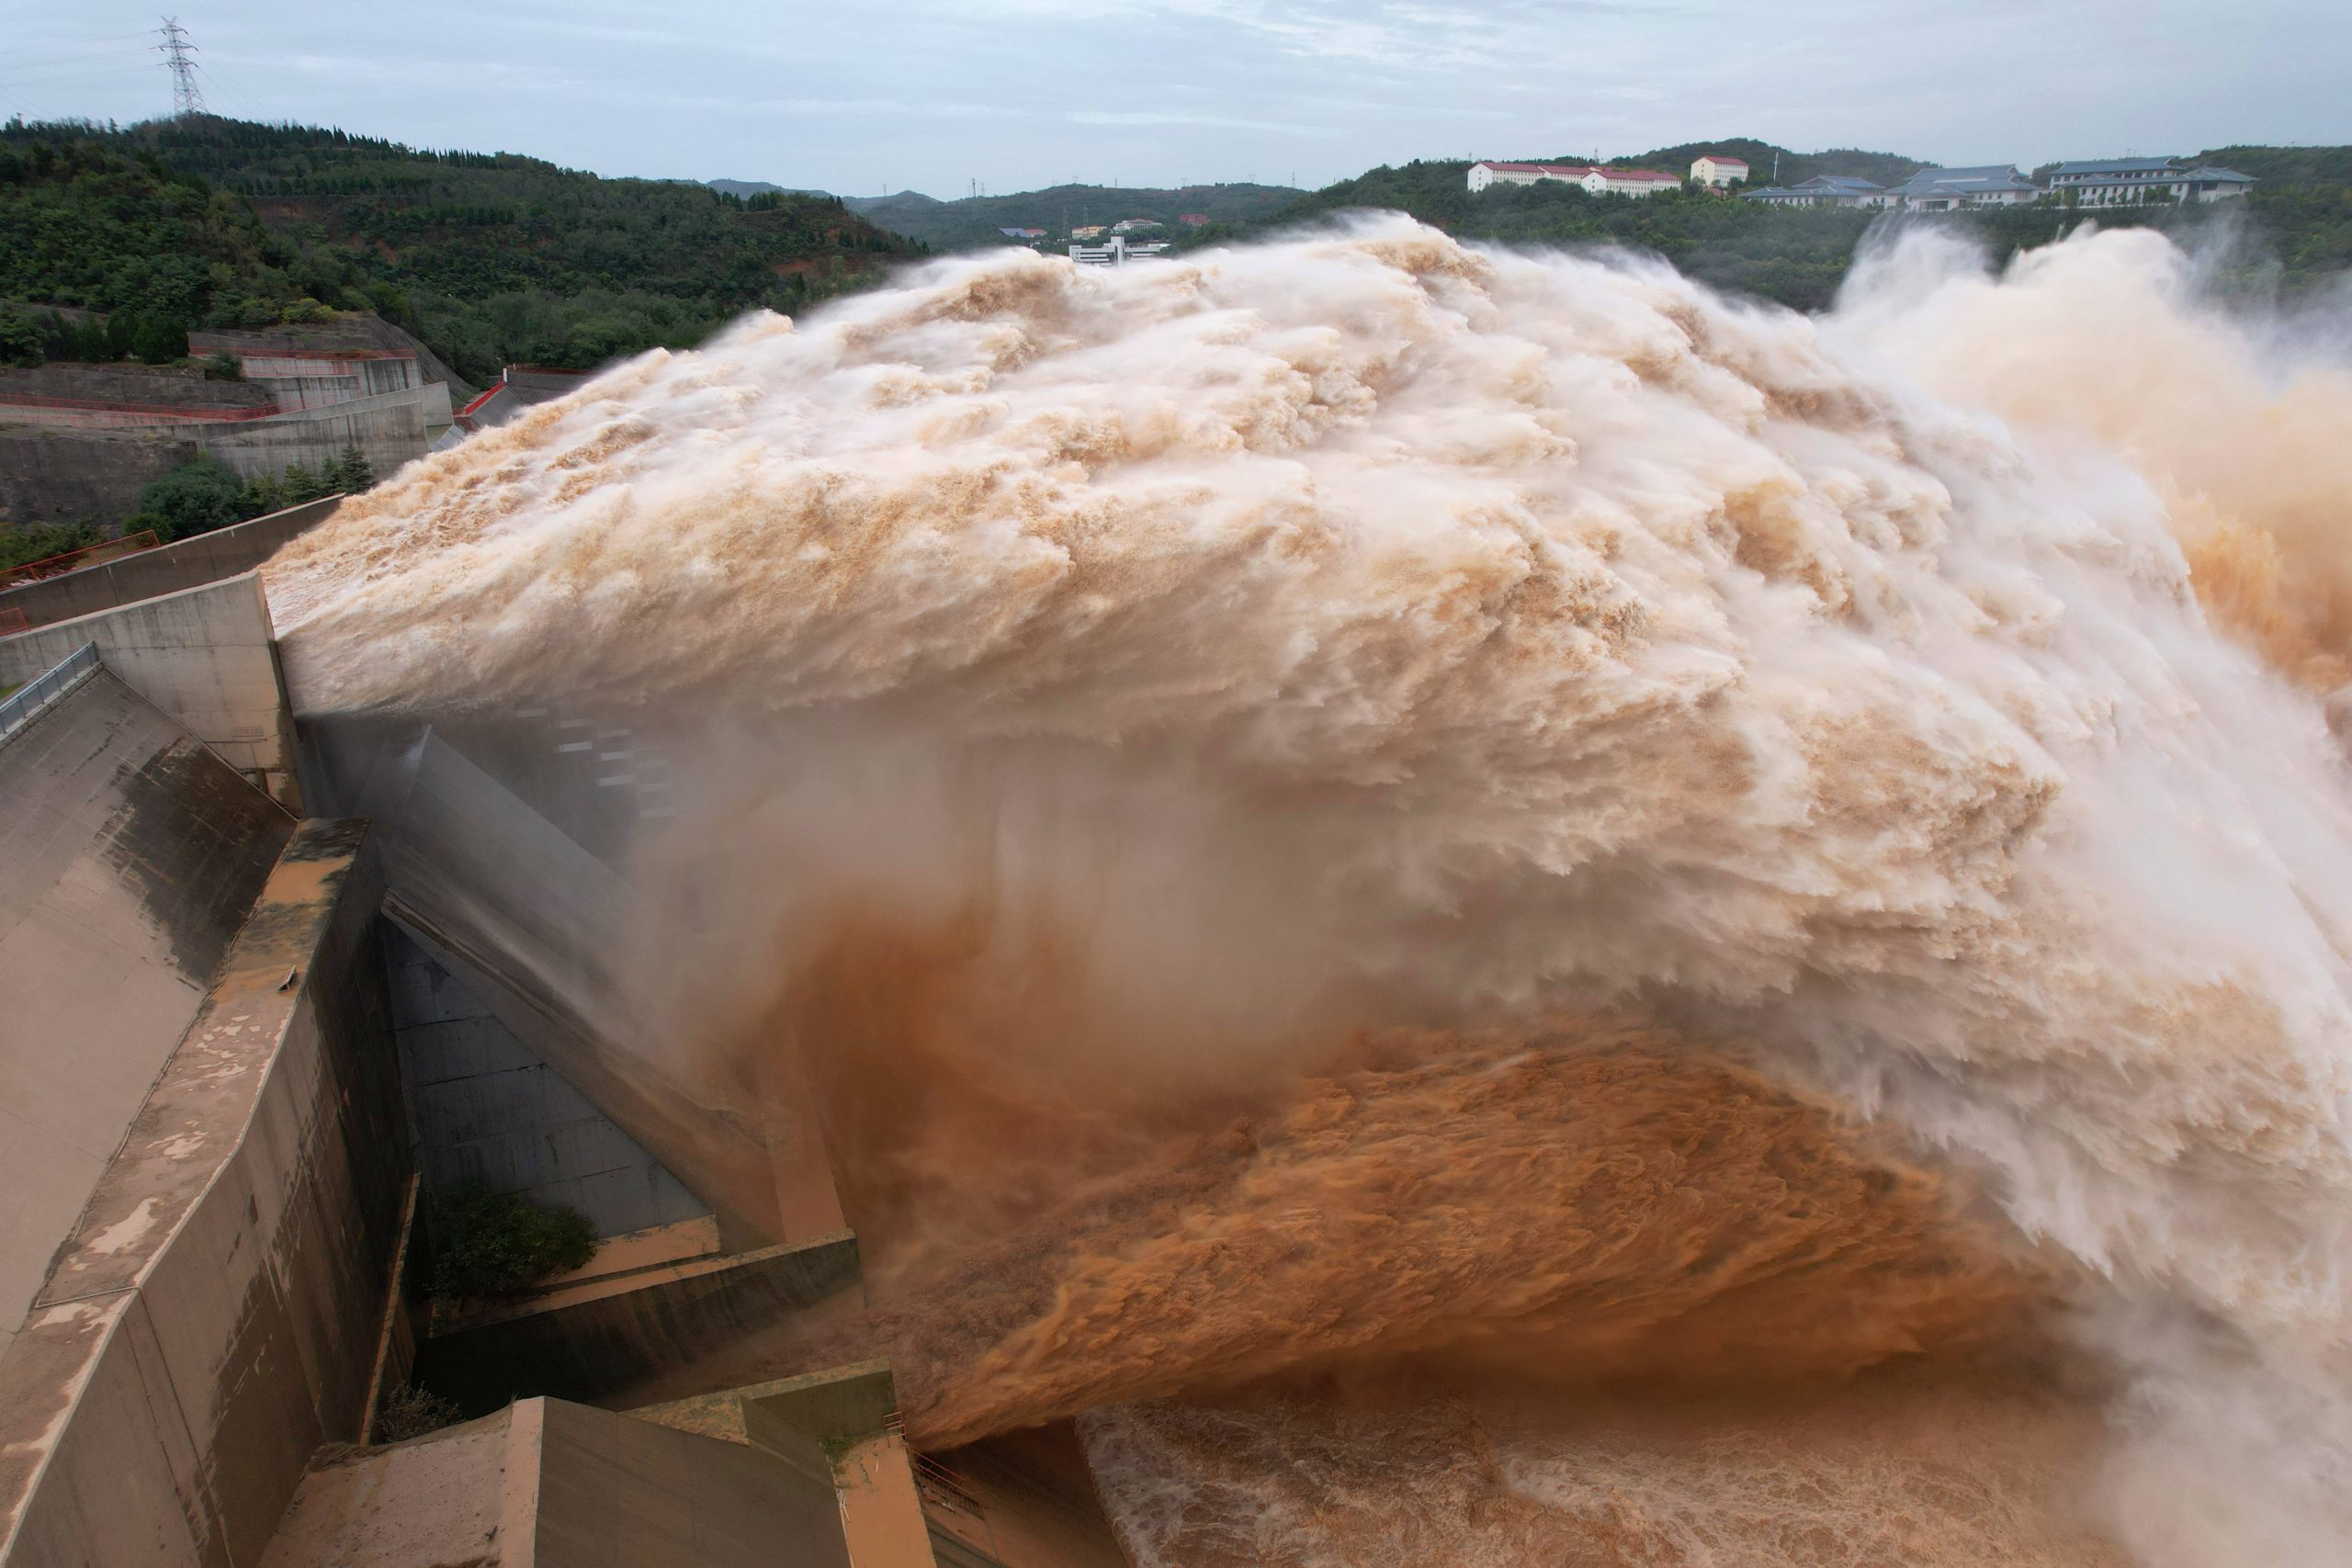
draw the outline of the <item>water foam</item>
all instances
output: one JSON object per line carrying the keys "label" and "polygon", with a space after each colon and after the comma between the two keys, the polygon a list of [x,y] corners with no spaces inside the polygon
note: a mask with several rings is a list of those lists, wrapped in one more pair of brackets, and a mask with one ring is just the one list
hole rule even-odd
{"label": "water foam", "polygon": [[[2078,238],[1992,282],[1898,254],[1826,323],[1730,304],[1651,264],[1476,252],[1399,220],[1111,274],[1021,254],[944,263],[796,326],[761,317],[696,354],[650,355],[350,504],[268,570],[297,698],[311,710],[481,710],[548,696],[671,716],[713,757],[696,825],[741,847],[717,897],[746,939],[671,1006],[685,1038],[817,1055],[841,1009],[795,1006],[851,908],[961,934],[945,1003],[978,1100],[1022,1066],[1125,1129],[1211,1091],[1270,1094],[1351,1027],[1531,1025],[1559,1009],[1633,1005],[1949,1160],[2005,1214],[2019,1252],[2081,1272],[2086,1338],[2126,1375],[2115,1526],[2152,1564],[2242,1562],[2250,1543],[2310,1562],[2346,1551],[2347,1369],[2352,798],[2317,702],[2342,654],[2328,527],[2352,492],[2329,446],[2340,371],[2287,380],[2188,294],[2185,262],[2148,235]],[[1018,1234],[1041,1163],[921,1162],[894,1148],[889,1203],[958,1211],[954,1241]],[[1163,1391],[1089,1376],[1083,1335],[1052,1358],[1085,1398]],[[2225,415],[2261,459],[2169,435]],[[892,1005],[866,1047],[887,1055],[920,1023]],[[1114,1256],[1195,1222],[1182,1214],[1110,1246]],[[2127,326],[2177,351],[2125,358]],[[853,1189],[865,1150],[835,1140]]]}

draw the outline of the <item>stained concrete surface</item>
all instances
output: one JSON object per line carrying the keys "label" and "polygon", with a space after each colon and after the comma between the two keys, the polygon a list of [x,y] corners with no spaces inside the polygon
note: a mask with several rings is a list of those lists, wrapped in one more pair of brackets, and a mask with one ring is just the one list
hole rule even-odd
{"label": "stained concrete surface", "polygon": [[288,841],[189,1025],[99,1179],[0,1368],[0,1565],[21,1568],[140,1562],[207,1567],[255,1562],[318,1446],[357,1438],[408,1174],[385,987],[371,933],[380,888],[359,823],[306,822]]}
{"label": "stained concrete surface", "polygon": [[832,1234],[843,1224],[824,1157],[763,1123],[762,1107],[734,1087],[694,1077],[689,1064],[636,1013],[619,967],[636,949],[629,889],[619,874],[434,730],[391,735],[341,760],[331,742],[317,778],[382,830],[390,913],[420,936],[532,1055],[550,1066],[721,1218],[730,1235],[788,1240]]}
{"label": "stained concrete surface", "polygon": [[519,1039],[428,944],[387,920],[384,938],[395,1021],[420,1168],[428,1201],[444,1201],[471,1184],[582,1213],[605,1238],[705,1216],[709,1211],[652,1156]]}
{"label": "stained concrete surface", "polygon": [[500,1517],[511,1441],[507,1411],[471,1423],[382,1449],[349,1450],[313,1468],[304,1478],[261,1560],[260,1568],[480,1568],[503,1561]]}
{"label": "stained concrete surface", "polygon": [[156,708],[102,669],[0,744],[0,1356],[6,1352],[49,1267],[160,1071],[203,1001],[206,990],[294,829],[294,820]]}
{"label": "stained concrete surface", "polygon": [[8,423],[0,411],[0,525],[68,521],[91,516],[124,516],[135,510],[141,489],[202,455],[197,442],[182,434],[148,430],[82,430]]}
{"label": "stained concrete surface", "polygon": [[262,1560],[261,1568],[849,1568],[832,1490],[742,1446],[707,1438],[564,1401],[534,1398],[479,1421],[392,1447],[352,1452],[322,1462],[305,1478]]}
{"label": "stained concrete surface", "polygon": [[0,637],[0,687],[17,684],[37,675],[85,644],[94,644],[116,677],[179,722],[237,771],[289,807],[297,803],[291,723],[278,667],[272,624],[257,574],[247,574]]}
{"label": "stained concrete surface", "polygon": [[976,1562],[998,1564],[1001,1568],[1128,1568],[1127,1560],[1097,1495],[1082,1445],[1069,1422],[1001,1436],[917,1461],[917,1477],[932,1528],[934,1554],[951,1568]]}

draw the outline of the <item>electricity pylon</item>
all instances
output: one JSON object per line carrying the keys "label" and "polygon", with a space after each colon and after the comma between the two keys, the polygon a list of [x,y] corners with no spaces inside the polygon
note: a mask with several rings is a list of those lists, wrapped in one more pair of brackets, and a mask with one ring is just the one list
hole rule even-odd
{"label": "electricity pylon", "polygon": [[158,31],[164,41],[155,47],[164,55],[166,65],[174,79],[175,118],[183,118],[203,113],[205,108],[200,91],[196,82],[194,55],[198,51],[175,17],[166,17]]}

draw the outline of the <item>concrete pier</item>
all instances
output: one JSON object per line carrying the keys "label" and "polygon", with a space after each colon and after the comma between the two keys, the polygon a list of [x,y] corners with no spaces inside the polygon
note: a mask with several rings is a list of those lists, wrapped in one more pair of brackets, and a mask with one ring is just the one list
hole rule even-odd
{"label": "concrete pier", "polygon": [[290,838],[188,1026],[96,1186],[0,1366],[0,1561],[15,1568],[142,1562],[207,1565],[256,1562],[312,1454],[327,1440],[357,1438],[407,1171],[383,978],[368,940],[379,889],[362,824],[314,821]]}

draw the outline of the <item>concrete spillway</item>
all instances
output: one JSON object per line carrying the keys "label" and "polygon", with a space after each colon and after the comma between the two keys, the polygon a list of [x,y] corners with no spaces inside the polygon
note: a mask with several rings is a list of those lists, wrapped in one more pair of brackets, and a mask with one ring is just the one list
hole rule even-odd
{"label": "concrete spillway", "polygon": [[164,1064],[201,1005],[206,988],[294,828],[294,820],[178,724],[106,670],[95,668],[0,745],[0,1354],[6,1350],[51,1261]]}
{"label": "concrete spillway", "polygon": [[[639,918],[629,885],[598,854],[600,791],[516,766],[511,737],[297,727],[288,708],[267,605],[239,540],[70,581],[23,606],[33,628],[0,638],[0,682],[30,682],[0,714],[0,1565],[47,1568],[124,1561],[301,1568],[356,1560],[421,1568],[463,1545],[476,1562],[784,1562],[869,1568],[1116,1562],[1089,1497],[1031,1484],[1026,1460],[950,1484],[907,1450],[882,1363],[746,1385],[756,1349],[865,1312],[856,1240],[843,1227],[822,1147],[770,1130],[765,1107],[705,1080],[635,1012],[622,974]],[[426,1303],[410,1261],[438,1192],[475,1182],[581,1209],[605,1239],[588,1266],[537,1290],[477,1303]],[[416,1378],[498,1419],[413,1450],[365,1450],[385,1397]],[[722,1436],[620,1411],[678,1397],[729,1416]],[[473,1490],[405,1486],[453,1469]],[[297,821],[289,804],[356,814]]]}
{"label": "concrete spillway", "polygon": [[512,1034],[654,1156],[738,1235],[781,1242],[836,1233],[843,1224],[828,1179],[804,1169],[798,1148],[717,1087],[697,1081],[633,1008],[616,970],[631,942],[628,888],[618,874],[436,730],[318,739],[322,750],[342,753],[342,778],[316,785],[379,827],[390,913],[446,960]]}

